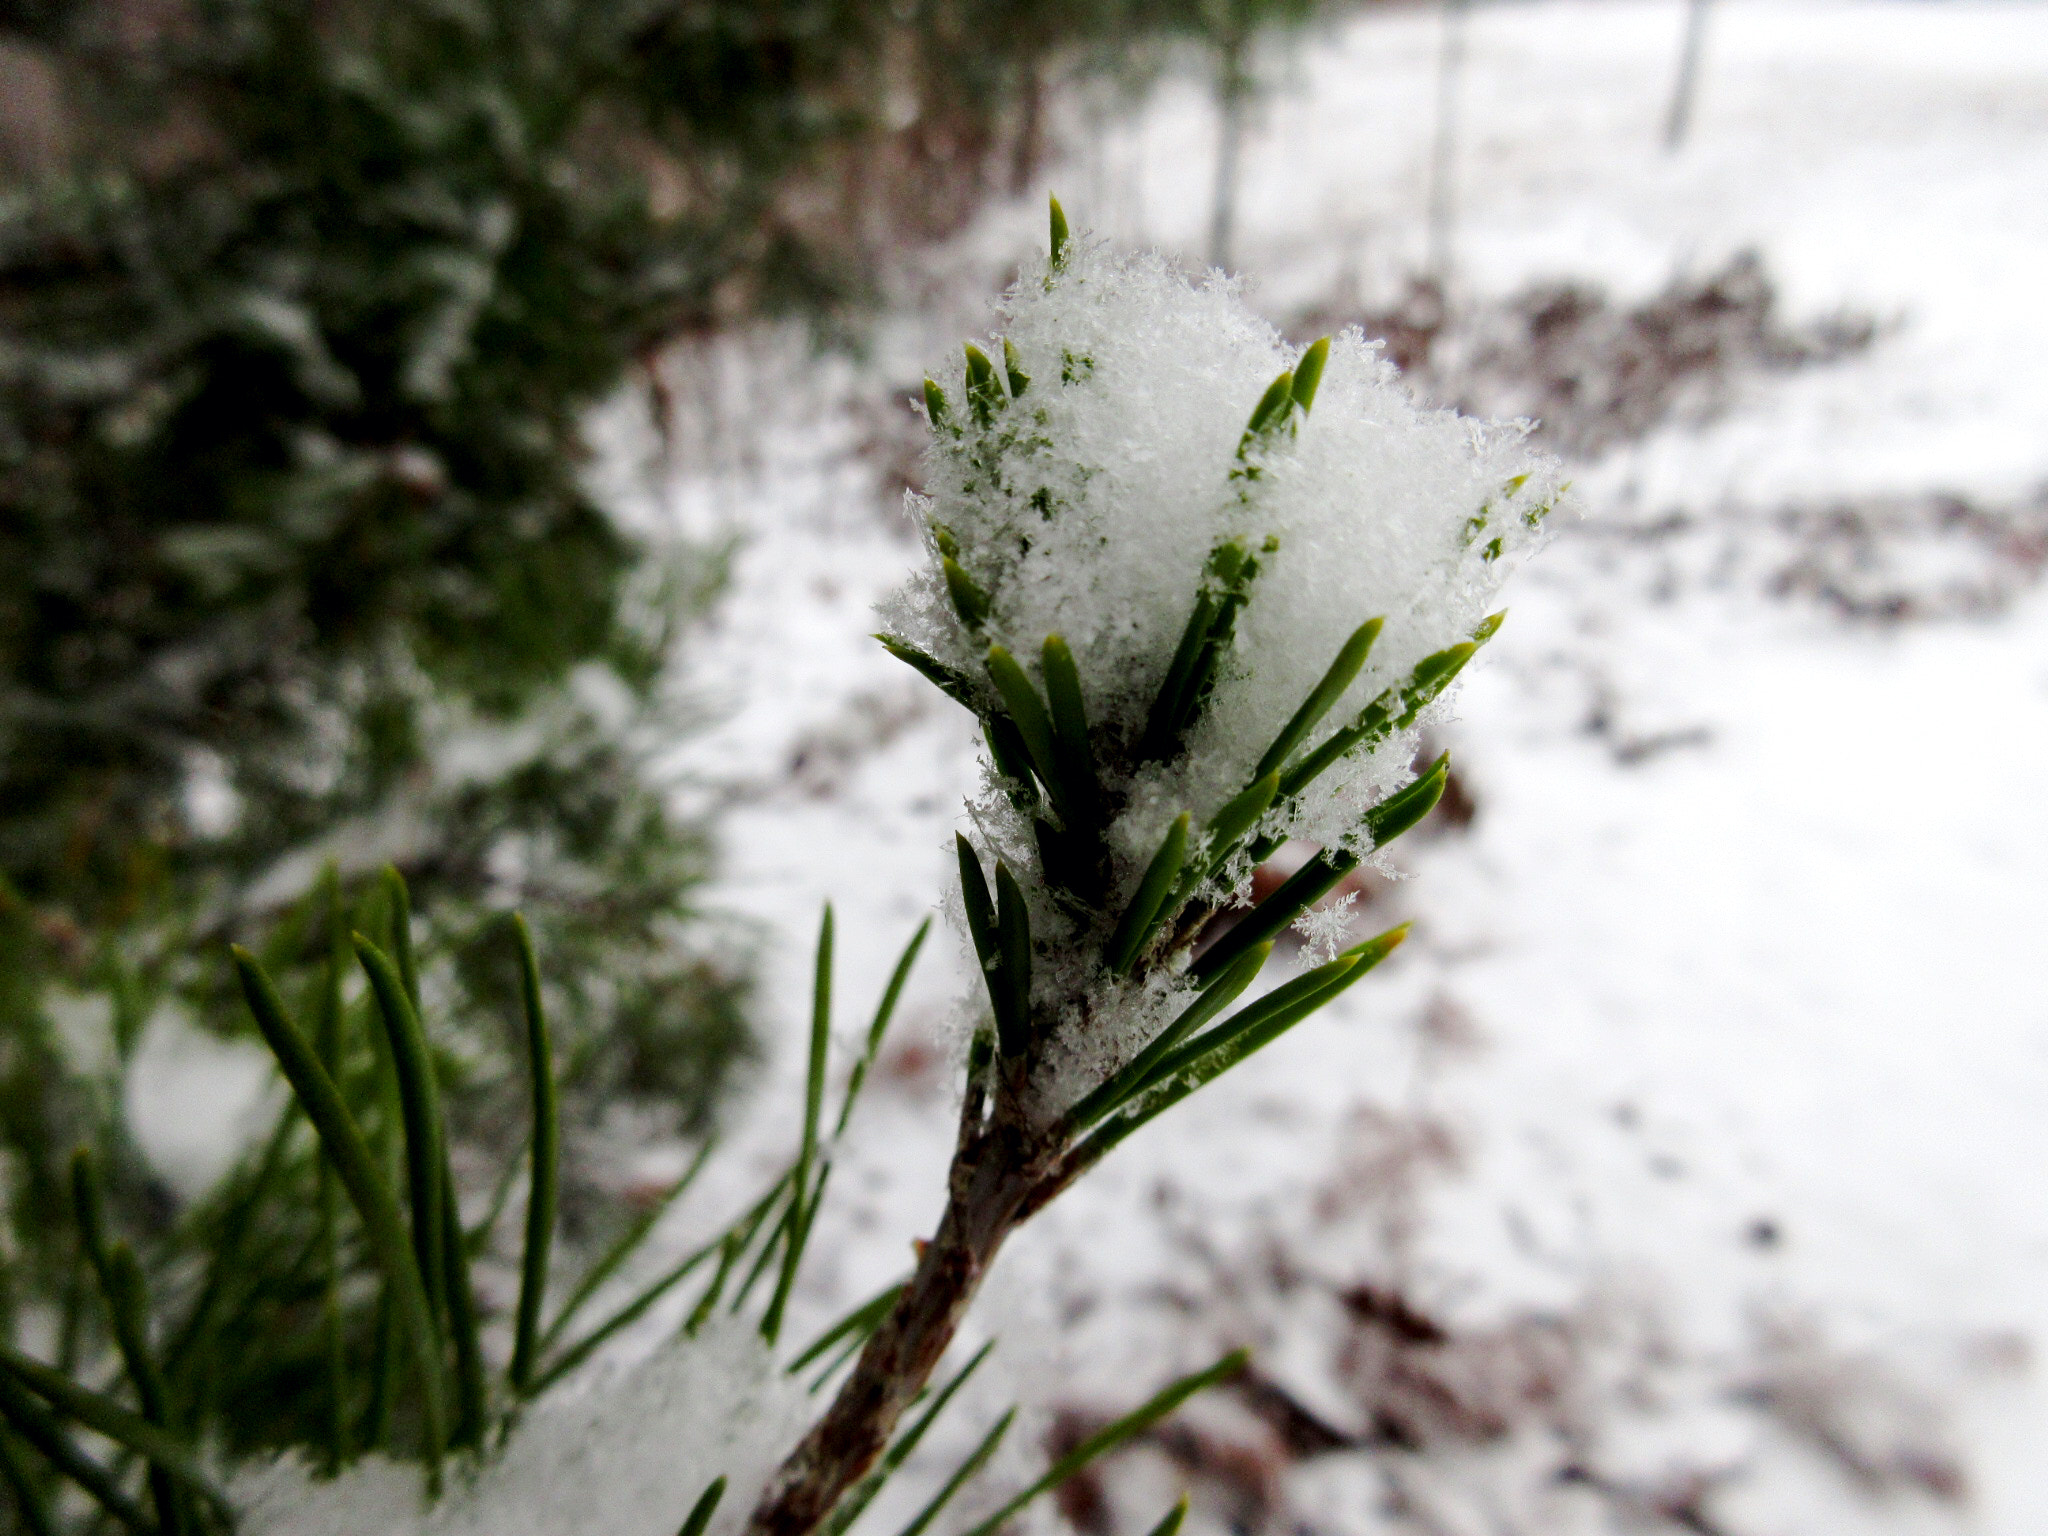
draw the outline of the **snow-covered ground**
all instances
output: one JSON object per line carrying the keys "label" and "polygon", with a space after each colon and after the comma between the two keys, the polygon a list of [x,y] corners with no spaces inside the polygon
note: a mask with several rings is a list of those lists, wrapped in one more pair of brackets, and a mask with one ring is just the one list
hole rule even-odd
{"label": "snow-covered ground", "polygon": [[[2035,1532],[2048,1517],[2048,995],[2047,600],[2029,587],[2040,535],[2019,510],[2048,474],[2048,6],[1975,0],[1723,0],[1713,9],[1693,139],[1669,157],[1658,142],[1684,12],[1679,0],[1562,0],[1475,7],[1460,94],[1453,294],[1477,304],[1541,279],[1589,279],[1630,300],[1753,246],[1797,318],[1851,306],[1886,322],[1870,349],[1824,366],[1743,377],[1717,420],[1673,423],[1576,468],[1588,513],[1535,562],[1447,732],[1477,814],[1396,854],[1416,879],[1373,887],[1361,924],[1416,919],[1416,938],[1366,986],[1119,1152],[1009,1250],[976,1325],[1004,1336],[1005,1389],[1043,1412],[1114,1410],[1235,1342],[1256,1344],[1274,1399],[1212,1405],[1198,1432],[1128,1457],[1107,1491],[1123,1530],[1193,1477],[1204,1528],[1261,1520],[1325,1532]],[[682,409],[657,516],[744,534],[732,598],[696,651],[695,675],[720,723],[682,749],[703,793],[726,807],[723,902],[769,935],[763,1016],[786,1029],[743,1144],[786,1144],[817,905],[837,902],[845,1035],[948,878],[948,839],[975,774],[970,722],[872,645],[870,609],[916,557],[905,520],[879,489],[923,358],[984,323],[977,306],[1040,229],[1037,200],[997,210],[919,271],[868,364],[819,363],[791,341],[729,345],[678,370]],[[1386,298],[1421,254],[1440,16],[1396,8],[1276,50],[1248,149],[1237,256],[1273,317]],[[933,946],[832,1194],[796,1333],[886,1283],[936,1215],[954,1100],[952,1018],[965,973],[952,942]],[[1081,225],[1195,254],[1206,229],[1215,117],[1198,83],[1168,78],[1130,119],[1084,129],[1048,177]],[[1843,555],[1820,508],[1897,497],[1848,575],[1910,596],[1967,577],[1985,599],[1965,618],[1850,620],[1781,574]],[[1974,524],[1910,511],[1924,493],[1963,495],[1990,509]],[[1281,1396],[1326,1433],[1278,1432]]]}

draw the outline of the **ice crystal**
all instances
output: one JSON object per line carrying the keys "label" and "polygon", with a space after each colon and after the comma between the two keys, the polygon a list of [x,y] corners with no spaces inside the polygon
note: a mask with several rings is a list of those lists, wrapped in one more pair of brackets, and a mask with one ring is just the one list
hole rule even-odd
{"label": "ice crystal", "polygon": [[1326,906],[1309,908],[1292,925],[1304,940],[1304,957],[1310,965],[1330,960],[1343,948],[1353,923],[1352,907],[1360,894],[1354,889]]}

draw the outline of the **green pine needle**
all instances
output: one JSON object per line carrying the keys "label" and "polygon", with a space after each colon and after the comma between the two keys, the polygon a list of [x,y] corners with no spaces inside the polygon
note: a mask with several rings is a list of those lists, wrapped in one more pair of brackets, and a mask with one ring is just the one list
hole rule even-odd
{"label": "green pine needle", "polygon": [[996,1010],[999,1042],[1005,1056],[1019,1056],[1031,1042],[1032,945],[1028,906],[1018,883],[1005,862],[998,860],[996,885],[997,907],[996,930],[997,970],[991,973],[998,1002]]}
{"label": "green pine needle", "polygon": [[529,929],[522,916],[514,912],[510,925],[518,955],[531,1099],[531,1169],[524,1240],[521,1257],[521,1286],[517,1305],[514,1349],[509,1368],[509,1383],[515,1395],[525,1392],[537,1359],[551,1245],[556,1221],[560,1124],[550,1037],[544,1010],[538,962]]}
{"label": "green pine needle", "polygon": [[1147,1536],[1177,1536],[1189,1509],[1189,1499],[1184,1493],[1163,1518],[1153,1527]]}
{"label": "green pine needle", "polygon": [[1105,1454],[1164,1419],[1195,1393],[1240,1374],[1248,1362],[1248,1353],[1241,1350],[1229,1354],[1209,1368],[1177,1380],[1140,1407],[1091,1436],[1052,1464],[1046,1473],[1006,1503],[998,1511],[970,1529],[966,1536],[992,1536],[1022,1509],[1044,1493],[1059,1486]]}
{"label": "green pine needle", "polygon": [[15,1434],[0,1427],[0,1470],[14,1499],[15,1507],[28,1536],[58,1536],[54,1518],[40,1488],[35,1481],[17,1446]]}
{"label": "green pine needle", "polygon": [[1356,854],[1325,850],[1314,856],[1205,951],[1190,968],[1190,975],[1198,982],[1207,985],[1253,947],[1276,939],[1303,911],[1326,894],[1360,862]]}
{"label": "green pine needle", "polygon": [[1279,775],[1269,771],[1259,776],[1250,786],[1219,809],[1206,828],[1206,855],[1208,872],[1212,875],[1218,871],[1243,840],[1272,806],[1279,791]]}
{"label": "green pine needle", "polygon": [[217,1511],[232,1521],[232,1506],[195,1456],[175,1434],[105,1397],[79,1385],[69,1376],[0,1341],[0,1369],[50,1404],[57,1412],[140,1457],[200,1496]]}
{"label": "green pine needle", "polygon": [[1364,821],[1375,847],[1384,847],[1423,820],[1440,800],[1448,784],[1449,754],[1445,751],[1416,780],[1367,812]]}
{"label": "green pine needle", "polygon": [[970,342],[964,345],[966,362],[967,398],[977,426],[986,429],[992,425],[995,417],[1007,404],[1008,400],[993,364],[986,354]]}
{"label": "green pine needle", "polygon": [[474,1448],[482,1441],[488,1413],[489,1397],[480,1336],[480,1322],[451,1176],[444,1160],[442,1175],[443,1188],[450,1192],[443,1204],[443,1244],[448,1328],[455,1350],[456,1413],[450,1443]]}
{"label": "green pine needle", "polygon": [[1004,369],[1012,399],[1019,398],[1027,391],[1030,381],[1029,376],[1022,370],[1020,357],[1014,345],[1006,336],[1003,340]]}
{"label": "green pine needle", "polygon": [[813,1005],[806,1079],[804,1120],[793,1185],[795,1194],[786,1211],[782,1267],[759,1331],[765,1340],[775,1343],[822,1192],[825,1169],[821,1173],[813,1190],[811,1174],[818,1155],[819,1132],[829,1049],[834,939],[834,913],[828,902],[821,918],[814,975]]}
{"label": "green pine needle", "polygon": [[[97,1279],[119,1353],[145,1419],[161,1431],[169,1427],[169,1390],[148,1339],[148,1303],[143,1276],[127,1244],[107,1242],[103,1197],[96,1160],[90,1148],[82,1146],[75,1151],[72,1163],[73,1204],[83,1249]],[[150,1470],[151,1498],[166,1536],[180,1536],[184,1529],[180,1496],[168,1471],[154,1464]]]}
{"label": "green pine needle", "polygon": [[1153,1082],[1108,1119],[1072,1153],[1071,1170],[1078,1175],[1137,1130],[1324,1007],[1384,960],[1406,938],[1406,924],[1340,954],[1335,960],[1278,989],[1205,1034],[1182,1044],[1153,1073]]}
{"label": "green pine needle", "polygon": [[702,1536],[718,1505],[726,1488],[727,1478],[722,1475],[714,1479],[706,1488],[694,1505],[680,1528],[678,1536]]}
{"label": "green pine needle", "polygon": [[994,764],[999,774],[1009,782],[1009,792],[1019,809],[1028,813],[1038,798],[1028,749],[1015,725],[1006,715],[996,714],[984,720],[984,735]]}
{"label": "green pine needle", "polygon": [[1208,1031],[1185,1040],[1161,1056],[1136,1087],[1137,1093],[1185,1072],[1246,1033],[1317,998],[1345,980],[1360,962],[1361,955],[1347,952],[1279,986]]}
{"label": "green pine needle", "polygon": [[1114,1112],[1156,1079],[1156,1067],[1189,1035],[1206,1025],[1240,996],[1260,973],[1274,946],[1269,940],[1244,951],[1228,969],[1126,1065],[1076,1104],[1067,1114],[1065,1123],[1069,1136],[1081,1132],[1105,1116]]}
{"label": "green pine needle", "polygon": [[107,1469],[82,1450],[48,1410],[34,1399],[10,1370],[0,1369],[0,1413],[16,1433],[56,1469],[94,1499],[109,1514],[139,1536],[158,1536],[156,1526]]}
{"label": "green pine needle", "polygon": [[902,1466],[962,1386],[971,1378],[995,1346],[992,1340],[982,1345],[964,1366],[939,1389],[923,1412],[888,1448],[873,1471],[844,1496],[818,1531],[818,1536],[841,1536],[857,1519]]}
{"label": "green pine needle", "polygon": [[[1213,684],[1217,667],[1232,642],[1238,613],[1249,601],[1251,588],[1260,570],[1259,560],[1242,540],[1227,540],[1211,551],[1191,615],[1151,708],[1137,754],[1140,763],[1169,758],[1195,722]],[[1278,547],[1269,539],[1267,549]]]}
{"label": "green pine needle", "polygon": [[1015,1418],[1017,1410],[1014,1406],[1004,1412],[967,1457],[960,1463],[942,1486],[912,1520],[899,1532],[897,1536],[920,1536],[943,1511],[962,1487],[978,1474],[999,1448]]}
{"label": "green pine needle", "polygon": [[1179,877],[1186,862],[1190,832],[1190,814],[1184,811],[1173,822],[1145,871],[1104,952],[1105,965],[1116,975],[1126,975],[1136,960],[1147,937],[1154,931],[1161,909]]}
{"label": "green pine needle", "polygon": [[286,1011],[271,982],[247,951],[236,945],[231,951],[247,1004],[361,1218],[369,1244],[395,1302],[396,1324],[402,1329],[413,1356],[420,1387],[420,1418],[431,1484],[438,1486],[439,1467],[447,1442],[447,1418],[440,1356],[431,1304],[393,1194],[331,1078]]}
{"label": "green pine needle", "polygon": [[778,1281],[760,1328],[761,1336],[772,1346],[778,1340],[789,1297],[806,1251],[815,1219],[822,1204],[832,1170],[831,1162],[823,1161],[807,1198],[791,1202],[791,1222],[783,1239],[784,1262],[778,1273]]}
{"label": "green pine needle", "polygon": [[707,1162],[716,1143],[708,1138],[700,1147],[688,1168],[658,1199],[632,1221],[599,1258],[588,1269],[537,1343],[537,1354],[547,1354],[587,1302],[638,1249],[664,1214],[687,1192]]}
{"label": "green pine needle", "polygon": [[[1336,732],[1282,773],[1281,797],[1292,798],[1335,762],[1357,750],[1371,750],[1398,730],[1407,728],[1450,684],[1478,650],[1480,641],[1460,643],[1419,660],[1406,682],[1389,688],[1367,705],[1352,724]],[[1490,620],[1477,632],[1489,638],[1498,625]]]}
{"label": "green pine needle", "polygon": [[784,1370],[787,1375],[798,1375],[806,1366],[849,1338],[865,1340],[887,1315],[903,1292],[904,1282],[896,1282],[856,1307],[828,1328],[801,1351]]}
{"label": "green pine needle", "polygon": [[802,1213],[809,1192],[794,1183],[795,1167],[793,1163],[782,1187],[777,1219],[765,1226],[767,1238],[730,1302],[730,1312],[737,1314],[752,1294],[753,1290],[785,1247],[795,1227],[801,1225]]}
{"label": "green pine needle", "polygon": [[1205,829],[1204,853],[1184,873],[1180,884],[1155,916],[1155,927],[1172,919],[1205,883],[1220,874],[1276,800],[1280,783],[1278,774],[1268,773],[1221,807]]}
{"label": "green pine needle", "polygon": [[1368,620],[1347,640],[1325,674],[1271,744],[1255,769],[1255,777],[1282,769],[1295,750],[1344,694],[1362,669],[1384,624],[1382,617]]}
{"label": "green pine needle", "polygon": [[1188,689],[1216,618],[1216,601],[1205,584],[1196,600],[1150,710],[1138,753],[1139,762],[1163,761],[1176,747],[1180,733],[1179,702]]}
{"label": "green pine needle", "polygon": [[368,1369],[369,1391],[356,1438],[365,1449],[389,1450],[392,1414],[400,1394],[404,1349],[404,1325],[388,1282],[379,1296],[373,1318],[371,1356]]}
{"label": "green pine needle", "polygon": [[1051,729],[1054,763],[1072,828],[1096,825],[1100,792],[1078,667],[1063,637],[1056,633],[1046,637],[1042,649],[1042,666]]}
{"label": "green pine needle", "polygon": [[1050,715],[1036,688],[1022,668],[1004,647],[992,644],[987,654],[986,669],[1027,751],[1032,767],[1063,816],[1067,813],[1063,782],[1059,772]]}
{"label": "green pine needle", "polygon": [[1331,339],[1325,337],[1317,340],[1308,347],[1295,367],[1291,387],[1291,393],[1294,404],[1305,415],[1311,408],[1327,363]]}
{"label": "green pine needle", "polygon": [[956,857],[960,873],[963,902],[970,939],[983,972],[987,974],[998,959],[995,943],[996,928],[994,903],[977,853],[964,834],[956,833]]}
{"label": "green pine needle", "polygon": [[927,917],[919,925],[899,958],[882,995],[860,1056],[850,1074],[833,1134],[835,1140],[845,1133],[853,1108],[873,1064],[878,1056],[887,1030],[911,970],[931,929],[932,919]]}
{"label": "green pine needle", "polygon": [[[771,1236],[764,1246],[759,1263],[763,1265],[776,1250],[777,1241],[784,1229],[781,1221],[768,1221],[792,1190],[795,1169],[793,1164],[758,1201],[714,1242],[721,1256],[718,1271],[685,1325],[685,1334],[694,1336],[720,1299],[727,1279],[751,1246],[755,1237],[765,1229]],[[750,1286],[759,1272],[759,1264],[745,1284]],[[745,1289],[734,1303],[735,1311],[745,1295]]]}
{"label": "green pine needle", "polygon": [[1238,454],[1241,459],[1257,440],[1286,420],[1292,405],[1293,373],[1286,370],[1269,385],[1252,412],[1238,449]]}
{"label": "green pine needle", "polygon": [[180,1393],[189,1393],[188,1381],[204,1369],[203,1357],[217,1330],[219,1306],[241,1276],[248,1243],[261,1226],[257,1214],[266,1206],[285,1174],[286,1151],[298,1121],[297,1107],[289,1103],[283,1108],[253,1172],[241,1180],[240,1187],[221,1209],[215,1229],[219,1235],[210,1253],[199,1295],[164,1351],[167,1375],[180,1385]]}
{"label": "green pine needle", "polygon": [[795,1182],[801,1187],[806,1181],[817,1150],[829,1049],[833,978],[835,925],[833,907],[827,902],[822,913],[816,948],[811,1019],[805,1088],[805,1107]]}
{"label": "green pine needle", "polygon": [[423,1282],[438,1311],[445,1296],[446,1273],[443,1208],[448,1192],[443,1182],[445,1118],[424,1033],[399,967],[363,935],[354,935],[355,950],[370,982],[396,1070],[405,1137],[405,1153],[414,1246]]}
{"label": "green pine needle", "polygon": [[[336,1175],[328,1157],[317,1156],[315,1200],[321,1285],[321,1348],[325,1468],[330,1474],[340,1471],[351,1455],[349,1371],[343,1300]],[[346,909],[336,864],[330,860],[323,870],[322,885],[327,901],[327,946],[314,1044],[317,1058],[335,1081],[342,1080],[347,1018],[342,985],[352,955]]]}
{"label": "green pine needle", "polygon": [[420,990],[412,939],[412,912],[409,890],[402,876],[395,866],[386,864],[380,872],[379,881],[386,898],[390,938],[390,953],[415,1013],[420,1009]]}
{"label": "green pine needle", "polygon": [[985,589],[970,576],[955,558],[943,555],[942,568],[951,602],[963,625],[971,632],[978,632],[986,622],[992,609],[992,599]]}
{"label": "green pine needle", "polygon": [[532,1382],[526,1396],[537,1397],[581,1366],[604,1344],[643,1315],[692,1274],[714,1253],[721,1254],[720,1281],[730,1264],[722,1261],[726,1250],[734,1243],[733,1233],[726,1233],[705,1243],[651,1281],[589,1333],[547,1366]]}
{"label": "green pine needle", "polygon": [[946,665],[914,646],[886,634],[875,634],[875,638],[895,657],[918,672],[956,702],[978,713],[981,707],[977,686],[968,675]]}

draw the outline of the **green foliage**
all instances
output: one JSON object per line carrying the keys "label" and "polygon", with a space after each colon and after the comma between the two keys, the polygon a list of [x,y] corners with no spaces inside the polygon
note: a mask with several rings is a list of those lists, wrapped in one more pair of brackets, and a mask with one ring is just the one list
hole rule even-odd
{"label": "green foliage", "polygon": [[[739,1263],[780,1272],[759,1327],[773,1343],[835,1149],[927,930],[921,925],[901,956],[860,1049],[831,1134],[823,1133],[825,1067],[830,1045],[832,926],[828,910],[819,943],[803,1128],[796,1158],[753,1206],[590,1327],[573,1320],[638,1251],[664,1204],[586,1267],[552,1322],[541,1328],[554,1248],[551,1196],[557,1112],[537,961],[522,919],[512,918],[534,1077],[529,1147],[508,1172],[525,1171],[529,1217],[511,1255],[522,1277],[510,1361],[485,1360],[465,1279],[472,1256],[497,1247],[494,1216],[465,1231],[446,1180],[447,1117],[434,1088],[436,1053],[396,959],[358,933],[352,949],[365,984],[352,996],[335,964],[307,992],[309,1030],[254,953],[231,951],[243,1000],[292,1092],[274,1133],[208,1204],[166,1229],[119,1226],[103,1200],[98,1154],[81,1148],[71,1163],[81,1309],[64,1359],[55,1364],[0,1340],[0,1460],[22,1528],[39,1533],[96,1528],[59,1494],[65,1483],[136,1536],[196,1536],[230,1529],[235,1513],[214,1477],[220,1465],[294,1448],[333,1473],[370,1451],[421,1462],[430,1494],[455,1487],[442,1470],[447,1457],[488,1457],[522,1403],[558,1382],[652,1304],[719,1258],[684,1326],[693,1333],[720,1303]],[[1238,1356],[1178,1381],[1059,1460],[1007,1505],[992,1527],[1243,1364]],[[826,1523],[831,1536],[847,1530],[900,1468],[993,1347],[986,1344],[944,1383]],[[863,1303],[800,1351],[786,1368],[792,1376],[825,1361],[815,1391],[883,1324],[905,1289],[899,1283]],[[1012,1409],[950,1476],[915,1528],[921,1529],[985,1463],[1013,1419]],[[703,1531],[726,1489],[716,1477],[680,1522],[685,1536]],[[391,915],[409,910],[402,882],[388,869],[380,883]],[[324,1193],[331,1178],[345,1193],[352,1220],[340,1224]],[[403,928],[386,933],[391,952],[407,949]],[[688,1189],[709,1147],[670,1194]],[[392,1357],[393,1329],[402,1338],[403,1366]]]}
{"label": "green foliage", "polygon": [[[47,943],[14,948],[15,975],[127,992],[138,1017],[163,990],[193,991],[192,944],[295,896],[323,857],[397,856],[427,900],[431,959],[473,971],[493,966],[478,940],[509,902],[536,898],[552,951],[605,957],[557,1000],[561,1026],[589,1062],[594,1087],[664,1098],[699,1116],[742,1043],[734,981],[677,945],[706,853],[642,765],[650,741],[667,733],[660,681],[676,628],[718,585],[715,557],[643,547],[612,522],[583,485],[581,420],[656,339],[706,313],[712,290],[745,263],[739,237],[661,218],[637,135],[598,136],[605,115],[654,110],[627,72],[629,36],[586,8],[539,3],[313,8],[283,0],[204,0],[152,38],[115,40],[92,3],[50,12],[39,38],[61,79],[72,158],[0,196],[0,863]],[[32,981],[0,1016],[17,1038],[36,1030]]]}
{"label": "green foliage", "polygon": [[[349,815],[387,807],[447,728],[438,706],[503,721],[589,663],[644,691],[660,665],[663,636],[627,620],[622,585],[644,556],[594,505],[580,482],[578,418],[662,338],[763,310],[841,311],[866,290],[882,245],[919,231],[904,200],[941,151],[976,180],[1055,60],[1075,50],[1206,25],[1207,8],[1156,0],[972,7],[937,1],[890,9],[833,0],[778,6],[609,7],[550,0],[419,6],[364,0],[318,11],[294,0],[202,0],[147,45],[108,41],[100,6],[61,7],[34,30],[62,72],[75,161],[10,188],[0,209],[0,319],[10,340],[0,372],[0,666],[8,682],[0,855],[25,895],[91,926],[134,909],[187,864],[254,870]],[[223,837],[196,829],[184,793],[195,773],[221,773],[242,811]],[[889,128],[880,60],[914,93],[916,131]],[[856,162],[901,181],[864,189],[847,175]],[[801,224],[782,210],[805,199],[831,210]]]}
{"label": "green foliage", "polygon": [[[167,1223],[139,1221],[102,1198],[99,1154],[81,1150],[72,1163],[74,1307],[62,1356],[53,1366],[13,1345],[0,1345],[0,1433],[31,1497],[47,1499],[46,1478],[61,1474],[136,1531],[213,1530],[226,1509],[191,1448],[211,1444],[230,1460],[296,1446],[331,1470],[372,1449],[422,1460],[434,1481],[446,1452],[478,1453],[536,1382],[557,1379],[645,1305],[640,1296],[577,1337],[569,1317],[625,1263],[652,1225],[644,1221],[592,1264],[552,1327],[540,1329],[554,1238],[549,1207],[559,1144],[553,1060],[539,1007],[539,969],[520,923],[505,955],[532,1006],[527,1023],[535,1084],[526,1171],[530,1213],[516,1253],[522,1278],[512,1359],[502,1371],[483,1359],[481,1319],[467,1281],[472,1255],[496,1245],[492,1224],[467,1232],[460,1223],[447,1156],[449,1121],[435,1082],[444,1056],[426,1032],[404,975],[405,929],[387,927],[383,946],[357,933],[352,957],[365,985],[349,989],[333,957],[294,1007],[255,954],[237,947],[232,956],[245,1004],[292,1092],[276,1130],[209,1199]],[[150,1469],[146,1504],[128,1492],[129,1473],[77,1445],[67,1420],[131,1449]],[[101,1378],[111,1356],[136,1407],[80,1383]],[[397,923],[410,905],[391,871],[379,882],[383,911]],[[713,1240],[745,1251],[763,1229],[757,1215]],[[794,1267],[803,1237],[777,1226],[766,1241]],[[344,898],[329,881],[330,926],[340,926]],[[331,1180],[345,1194],[347,1221],[325,1195]]]}
{"label": "green foliage", "polygon": [[722,1474],[709,1484],[680,1527],[679,1536],[700,1536],[709,1523],[725,1491],[726,1479]]}
{"label": "green foliage", "polygon": [[[777,312],[847,323],[889,251],[957,228],[986,190],[1029,172],[1044,92],[1064,72],[1130,62],[1147,39],[1239,33],[1250,11],[1179,0],[963,0],[664,3],[186,0],[128,27],[108,0],[6,7],[0,35],[56,81],[39,160],[0,165],[0,890],[0,1143],[16,1165],[9,1213],[17,1245],[32,1251],[64,1207],[63,1152],[116,1111],[124,1066],[145,1023],[173,999],[223,1029],[218,981],[192,960],[202,942],[270,924],[333,857],[353,894],[374,862],[394,858],[421,897],[424,985],[449,999],[462,1067],[445,1082],[458,1138],[502,1120],[523,1073],[498,917],[524,902],[558,965],[549,987],[567,1124],[624,1095],[700,1125],[747,1046],[741,978],[686,942],[706,841],[677,818],[646,760],[678,727],[663,681],[679,628],[719,587],[716,552],[649,547],[609,519],[585,485],[582,421],[667,338]],[[1029,384],[1007,354],[963,408],[970,417]],[[160,1198],[127,1147],[110,1162],[110,1199]],[[84,1016],[107,1049],[77,1050]]]}
{"label": "green foliage", "polygon": [[1104,1454],[1162,1420],[1188,1398],[1207,1387],[1240,1375],[1248,1362],[1248,1352],[1236,1350],[1205,1370],[1176,1380],[1140,1407],[1093,1434],[1055,1462],[1043,1475],[970,1530],[967,1536],[991,1536],[1033,1500],[1061,1484]]}

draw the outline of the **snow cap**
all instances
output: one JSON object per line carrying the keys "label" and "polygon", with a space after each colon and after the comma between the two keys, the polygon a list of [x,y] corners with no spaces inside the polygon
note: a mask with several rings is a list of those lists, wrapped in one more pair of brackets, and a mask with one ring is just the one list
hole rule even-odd
{"label": "snow cap", "polygon": [[[994,645],[1044,688],[1052,635],[1072,657],[1106,795],[1117,809],[1107,837],[1127,888],[1181,812],[1202,826],[1264,773],[1354,743],[1306,784],[1272,802],[1257,830],[1363,852],[1373,841],[1363,812],[1408,777],[1419,722],[1441,686],[1415,691],[1455,648],[1483,643],[1505,573],[1536,540],[1561,491],[1555,463],[1527,447],[1528,422],[1490,424],[1419,404],[1357,328],[1298,349],[1248,308],[1234,279],[1191,273],[1157,253],[1121,254],[1093,238],[1066,240],[1056,217],[1054,254],[1029,266],[999,302],[1000,334],[927,384],[926,495],[911,497],[930,561],[885,610],[893,638],[956,671],[963,688],[983,689]],[[1222,642],[1200,696],[1170,701],[1201,602]],[[991,794],[980,818],[984,841],[1019,870],[1037,861],[1031,832]],[[1327,677],[1342,690],[1291,745],[1285,729]],[[1377,702],[1386,707],[1379,728],[1337,740]],[[1217,876],[1226,889],[1248,872],[1242,859]],[[1365,654],[1347,683],[1331,667]]]}

